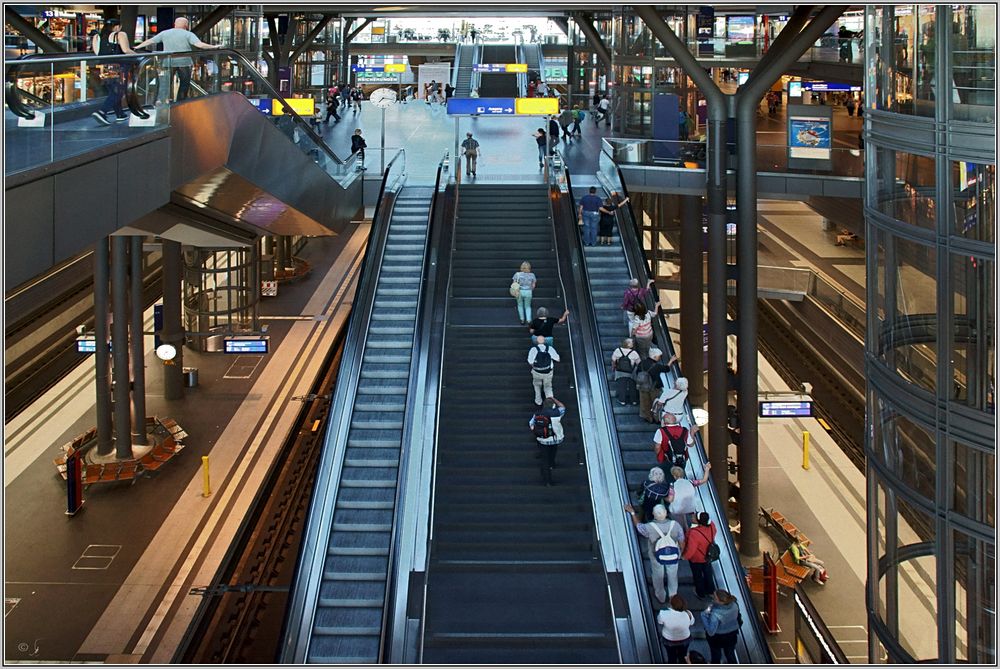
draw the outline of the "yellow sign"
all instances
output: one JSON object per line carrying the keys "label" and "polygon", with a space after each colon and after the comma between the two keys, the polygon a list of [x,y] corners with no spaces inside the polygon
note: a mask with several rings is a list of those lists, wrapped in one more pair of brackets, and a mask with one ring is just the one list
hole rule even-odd
{"label": "yellow sign", "polygon": [[406,69],[405,63],[385,63],[383,71],[387,73],[405,73]]}
{"label": "yellow sign", "polygon": [[[311,98],[286,98],[285,102],[289,105],[288,106],[300,116],[311,116],[315,114],[315,101]],[[285,114],[283,106],[278,100],[274,100],[272,104],[272,116],[280,116]]]}
{"label": "yellow sign", "polygon": [[518,115],[558,115],[559,111],[558,98],[515,98],[515,113]]}
{"label": "yellow sign", "polygon": [[383,26],[375,26],[377,27],[372,27],[371,32],[371,34],[376,35],[384,35],[385,33],[385,27]]}
{"label": "yellow sign", "polygon": [[527,73],[527,63],[516,63],[514,64],[506,64],[505,68],[507,73]]}

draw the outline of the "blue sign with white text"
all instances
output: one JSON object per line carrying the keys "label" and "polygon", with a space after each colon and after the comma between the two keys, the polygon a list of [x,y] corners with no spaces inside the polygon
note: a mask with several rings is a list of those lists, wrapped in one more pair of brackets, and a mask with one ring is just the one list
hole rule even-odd
{"label": "blue sign with white text", "polygon": [[515,115],[515,109],[514,98],[450,98],[447,102],[447,114],[452,115]]}
{"label": "blue sign with white text", "polygon": [[255,106],[262,113],[266,115],[272,115],[272,99],[268,98],[249,98],[249,102]]}

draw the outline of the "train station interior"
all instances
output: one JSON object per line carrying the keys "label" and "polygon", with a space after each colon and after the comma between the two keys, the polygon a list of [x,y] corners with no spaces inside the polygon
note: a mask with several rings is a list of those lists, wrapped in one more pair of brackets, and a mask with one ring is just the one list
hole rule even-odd
{"label": "train station interior", "polygon": [[712,5],[421,2],[409,4],[5,5],[4,246],[4,664],[273,664],[595,665],[685,663],[816,664],[997,664],[995,339],[996,335],[996,4]]}

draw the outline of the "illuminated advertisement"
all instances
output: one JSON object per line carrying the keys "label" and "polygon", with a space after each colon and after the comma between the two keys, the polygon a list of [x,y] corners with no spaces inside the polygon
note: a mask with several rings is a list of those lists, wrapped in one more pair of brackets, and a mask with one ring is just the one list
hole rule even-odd
{"label": "illuminated advertisement", "polygon": [[751,42],[754,40],[755,26],[755,17],[751,15],[745,16],[730,16],[726,17],[726,33],[728,41],[747,42]]}
{"label": "illuminated advertisement", "polygon": [[790,117],[789,122],[789,156],[793,158],[806,158],[827,160],[831,158],[831,122],[828,118],[812,117]]}
{"label": "illuminated advertisement", "polygon": [[801,97],[802,93],[802,81],[788,81],[788,97]]}

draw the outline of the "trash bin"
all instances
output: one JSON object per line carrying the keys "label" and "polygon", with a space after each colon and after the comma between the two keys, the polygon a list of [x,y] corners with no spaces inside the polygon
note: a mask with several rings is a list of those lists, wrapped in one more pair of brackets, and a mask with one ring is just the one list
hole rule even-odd
{"label": "trash bin", "polygon": [[186,388],[198,387],[199,377],[199,370],[195,367],[183,367],[184,384]]}
{"label": "trash bin", "polygon": [[630,142],[626,143],[619,143],[614,148],[614,158],[617,163],[622,164],[641,164],[645,162],[646,158],[646,150],[647,146],[645,142]]}

